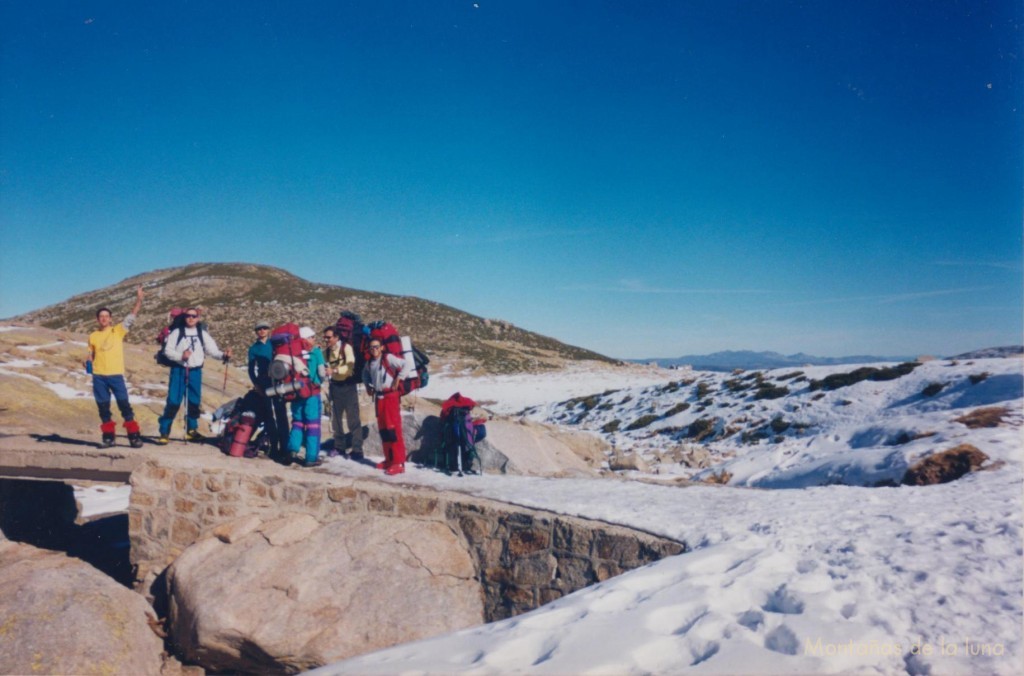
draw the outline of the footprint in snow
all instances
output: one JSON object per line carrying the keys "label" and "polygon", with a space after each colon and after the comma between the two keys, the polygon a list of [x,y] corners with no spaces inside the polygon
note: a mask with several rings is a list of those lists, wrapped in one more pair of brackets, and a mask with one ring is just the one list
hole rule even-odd
{"label": "footprint in snow", "polygon": [[682,635],[687,633],[703,618],[708,614],[708,606],[700,604],[685,603],[666,606],[651,611],[647,616],[643,625],[650,631],[663,634]]}
{"label": "footprint in snow", "polygon": [[786,585],[782,585],[773,592],[767,599],[762,609],[767,612],[785,614],[800,614],[804,612],[805,604],[801,601],[787,589]]}
{"label": "footprint in snow", "polygon": [[794,632],[784,625],[780,625],[765,636],[765,647],[768,649],[778,653],[790,655],[797,655],[799,648],[799,642]]}

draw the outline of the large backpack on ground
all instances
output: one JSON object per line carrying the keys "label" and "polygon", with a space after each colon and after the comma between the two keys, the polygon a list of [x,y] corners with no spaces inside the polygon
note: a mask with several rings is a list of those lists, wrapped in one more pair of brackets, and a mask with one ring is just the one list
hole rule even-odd
{"label": "large backpack on ground", "polygon": [[267,371],[273,385],[266,390],[267,396],[279,396],[288,401],[298,398],[308,398],[319,393],[319,389],[311,379],[299,332],[299,326],[293,323],[286,323],[273,330],[270,340],[273,352],[273,358]]}
{"label": "large backpack on ground", "polygon": [[476,473],[482,473],[482,465],[476,447],[477,443],[485,438],[486,434],[485,420],[472,417],[472,410],[476,405],[475,401],[456,392],[442,404],[441,417],[441,437],[439,446],[435,450],[433,463],[436,468],[449,474],[454,472],[461,476],[466,472],[473,473],[473,462],[477,463]]}
{"label": "large backpack on ground", "polygon": [[[403,370],[398,374],[392,373],[386,358],[382,362],[391,376],[399,380],[398,388],[401,396],[427,385],[429,378],[428,368],[429,358],[425,353],[415,347],[408,336],[400,336],[392,323],[383,321],[378,321],[369,325],[369,339],[381,341],[385,353],[390,353],[403,359],[405,363]],[[368,348],[369,341],[364,342]],[[370,355],[364,355],[367,360]]]}
{"label": "large backpack on ground", "polygon": [[233,400],[217,410],[214,415],[215,422],[222,415],[223,429],[218,444],[222,452],[233,457],[241,457],[252,458],[258,455],[256,439],[258,429],[262,423],[258,415],[259,407],[258,394],[250,390],[244,397]]}
{"label": "large backpack on ground", "polygon": [[[168,359],[164,352],[168,340],[174,335],[174,341],[180,341],[184,334],[186,325],[184,308],[174,307],[169,312],[168,316],[170,323],[162,329],[156,337],[155,341],[159,347],[153,358],[157,364],[165,367],[178,366],[180,365]],[[203,338],[206,328],[205,322],[198,322],[196,327],[198,332],[200,342],[205,350],[205,345]]]}
{"label": "large backpack on ground", "polygon": [[335,325],[336,335],[345,343],[351,345],[355,359],[354,380],[359,380],[366,362],[364,339],[368,334],[359,314],[343,309]]}

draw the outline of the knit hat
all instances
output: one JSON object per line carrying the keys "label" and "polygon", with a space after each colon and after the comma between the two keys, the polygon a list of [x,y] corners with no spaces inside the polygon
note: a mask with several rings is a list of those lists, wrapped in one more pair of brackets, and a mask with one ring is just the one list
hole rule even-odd
{"label": "knit hat", "polygon": [[315,337],[316,335],[315,331],[311,328],[307,326],[302,326],[299,331],[300,338],[306,339],[310,339]]}

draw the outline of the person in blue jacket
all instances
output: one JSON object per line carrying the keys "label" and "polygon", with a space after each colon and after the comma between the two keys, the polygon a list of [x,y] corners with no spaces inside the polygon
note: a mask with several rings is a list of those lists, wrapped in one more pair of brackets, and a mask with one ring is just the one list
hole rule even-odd
{"label": "person in blue jacket", "polygon": [[272,325],[265,321],[260,321],[255,324],[256,340],[250,347],[248,353],[248,372],[249,378],[259,398],[260,409],[257,413],[264,426],[264,432],[269,442],[268,456],[276,461],[284,461],[288,455],[287,451],[289,431],[287,408],[282,398],[267,396],[266,391],[273,384],[269,374],[269,368],[273,358],[273,350],[269,340]]}

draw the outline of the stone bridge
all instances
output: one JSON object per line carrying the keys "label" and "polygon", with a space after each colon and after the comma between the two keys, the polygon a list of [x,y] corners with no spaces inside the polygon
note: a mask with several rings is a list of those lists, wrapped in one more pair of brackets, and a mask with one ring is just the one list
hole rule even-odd
{"label": "stone bridge", "polygon": [[51,436],[11,436],[0,438],[0,478],[60,481],[130,481],[132,488],[128,522],[136,589],[159,603],[163,594],[162,574],[183,550],[224,524],[253,515],[267,521],[288,514],[308,514],[324,525],[345,516],[362,514],[444,523],[464,544],[474,563],[484,598],[486,621],[493,621],[525,612],[592,584],[687,549],[685,544],[620,526],[538,510],[402,482],[341,476],[325,472],[284,468],[268,461],[229,458],[208,445],[99,449],[95,444]]}

